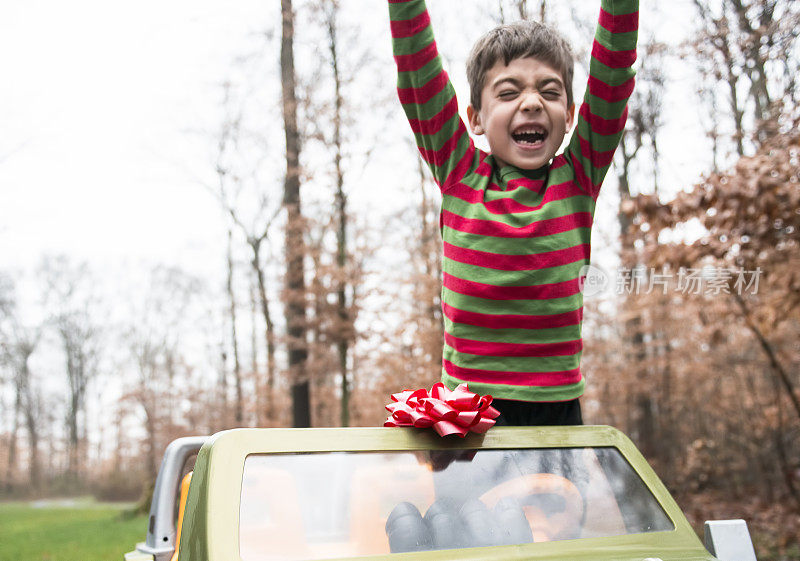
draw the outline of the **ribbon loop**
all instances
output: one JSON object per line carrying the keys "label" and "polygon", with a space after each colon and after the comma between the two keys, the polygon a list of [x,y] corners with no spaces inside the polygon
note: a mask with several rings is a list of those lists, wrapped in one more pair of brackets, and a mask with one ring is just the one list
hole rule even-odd
{"label": "ribbon loop", "polygon": [[440,382],[433,385],[429,391],[423,388],[415,390],[406,390],[390,395],[393,402],[385,405],[390,414],[383,426],[390,427],[411,426],[421,428],[433,427],[440,436],[456,434],[463,438],[469,431],[482,434],[494,425],[499,412],[490,405],[493,399],[491,395],[481,396],[470,391],[466,383],[461,384],[452,391]]}

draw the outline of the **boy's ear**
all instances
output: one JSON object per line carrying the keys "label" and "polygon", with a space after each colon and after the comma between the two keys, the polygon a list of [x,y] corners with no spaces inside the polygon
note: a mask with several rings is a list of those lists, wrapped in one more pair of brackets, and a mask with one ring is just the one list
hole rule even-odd
{"label": "boy's ear", "polygon": [[568,112],[568,114],[566,131],[569,132],[574,122],[575,105],[574,103],[569,107]]}
{"label": "boy's ear", "polygon": [[480,114],[472,105],[467,105],[467,115],[470,128],[472,133],[478,135],[482,135],[485,131],[481,123]]}

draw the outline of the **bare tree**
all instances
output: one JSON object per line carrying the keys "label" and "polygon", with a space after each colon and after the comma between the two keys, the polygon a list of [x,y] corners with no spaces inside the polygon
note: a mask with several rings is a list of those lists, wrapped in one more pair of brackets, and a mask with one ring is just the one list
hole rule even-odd
{"label": "bare tree", "polygon": [[[269,235],[279,210],[277,206],[273,208],[257,177],[260,161],[251,164],[251,169],[244,169],[241,141],[242,131],[242,106],[237,106],[232,94],[232,86],[229,82],[224,84],[224,107],[227,114],[217,138],[217,150],[215,168],[217,179],[217,187],[209,189],[215,196],[235,227],[244,238],[250,252],[249,264],[256,282],[257,293],[264,325],[264,339],[267,359],[266,378],[263,384],[255,380],[258,402],[256,417],[260,422],[275,418],[275,413],[272,409],[274,388],[277,378],[275,329],[270,309],[267,272],[263,254],[269,243]],[[226,291],[228,298],[228,308],[231,324],[231,345],[233,352],[236,395],[235,415],[238,423],[243,422],[243,405],[241,361],[236,331],[237,311],[234,284],[233,232],[229,232]],[[242,202],[240,198],[246,186],[251,186],[256,192],[256,204]],[[257,141],[263,150],[265,140],[258,136]],[[253,374],[256,374],[257,365],[253,359]],[[255,357],[256,349],[251,350]]]}
{"label": "bare tree", "polygon": [[[237,424],[241,426],[243,422],[243,401],[242,378],[237,331],[237,307],[234,286],[234,271],[235,267],[233,255],[233,233],[231,228],[228,228],[227,237],[226,260],[227,269],[226,286],[226,291],[228,298],[228,309],[230,320],[230,331],[231,346],[233,353],[233,368],[236,398],[235,403],[235,420]],[[226,393],[227,389],[227,384],[223,383],[223,392]],[[223,374],[223,382],[225,378]]]}
{"label": "bare tree", "polygon": [[[731,123],[735,154],[739,157],[745,154],[745,144],[748,140],[757,148],[798,116],[798,98],[797,77],[800,70],[800,60],[796,49],[800,16],[800,5],[796,2],[784,0],[722,0],[716,3],[705,0],[693,0],[701,33],[689,46],[696,56],[709,91],[707,97],[713,99],[713,109],[722,114]],[[724,90],[724,102],[715,101],[721,95]]]}
{"label": "bare tree", "polygon": [[0,272],[0,322],[3,322],[10,318],[15,307],[14,292],[14,285],[12,279],[5,274]]}
{"label": "bare tree", "polygon": [[282,26],[280,57],[283,117],[286,148],[286,168],[284,182],[283,206],[286,210],[285,243],[286,273],[284,314],[286,319],[289,375],[291,387],[293,427],[306,427],[311,426],[309,381],[306,366],[308,354],[306,335],[306,292],[304,272],[305,247],[304,240],[304,224],[301,210],[300,181],[301,174],[300,161],[301,142],[298,126],[294,49],[295,17],[291,0],[281,0]]}
{"label": "bare tree", "polygon": [[31,490],[35,495],[41,488],[42,480],[42,471],[39,456],[41,397],[33,379],[29,360],[35,351],[40,340],[41,328],[28,328],[12,320],[10,330],[5,333],[0,344],[0,361],[11,369],[14,392],[14,406],[12,418],[12,426],[9,443],[9,454],[6,469],[6,488],[10,489],[17,462],[18,447],[17,434],[20,427],[20,416],[25,427],[27,436],[29,481]]}
{"label": "bare tree", "polygon": [[339,270],[339,276],[336,289],[337,299],[337,313],[340,324],[340,334],[336,343],[339,362],[339,375],[341,379],[341,414],[340,421],[342,426],[348,426],[350,421],[349,403],[350,391],[347,362],[352,329],[350,325],[347,297],[347,282],[345,272],[348,251],[347,238],[347,198],[344,191],[344,171],[342,167],[343,146],[342,125],[344,98],[342,92],[342,79],[339,66],[339,48],[337,34],[337,14],[339,7],[337,0],[330,0],[326,5],[326,22],[331,69],[334,82],[334,113],[333,118],[334,132],[333,137],[335,178],[336,188],[335,193],[337,254],[336,263]]}
{"label": "bare tree", "polygon": [[[277,376],[276,369],[276,352],[275,329],[270,310],[270,302],[267,284],[267,273],[262,253],[269,240],[269,233],[275,219],[275,215],[266,219],[257,216],[257,220],[265,220],[260,227],[250,227],[245,224],[239,213],[227,199],[223,190],[221,190],[221,200],[233,222],[244,236],[251,253],[249,264],[256,281],[256,287],[265,329],[264,335],[267,358],[267,369],[263,403],[263,411],[258,412],[257,416],[263,415],[265,419],[273,418],[272,399]],[[237,390],[237,420],[241,421],[242,394],[241,389],[241,369],[239,368],[236,384]],[[235,304],[232,280],[230,277],[227,286],[231,310],[231,319],[235,322]],[[266,200],[262,198],[263,209],[266,205]],[[237,350],[236,362],[238,365],[239,361]],[[233,335],[235,338],[235,327],[233,327]]]}
{"label": "bare tree", "polygon": [[151,271],[147,291],[140,306],[130,312],[130,322],[125,332],[125,339],[136,374],[136,379],[125,399],[139,405],[144,416],[145,442],[148,474],[154,478],[157,468],[156,457],[166,444],[167,439],[178,435],[180,422],[177,418],[178,403],[182,393],[178,390],[179,376],[187,372],[183,359],[183,340],[191,324],[190,315],[191,306],[200,289],[198,280],[177,268],[157,267]]}
{"label": "bare tree", "polygon": [[[7,461],[4,478],[3,487],[6,492],[11,492],[13,474],[16,468],[16,455],[17,435],[19,428],[19,416],[21,408],[21,404],[16,391],[14,391],[13,406],[6,406],[5,396],[0,404],[0,409],[3,413],[3,417],[0,421],[5,427],[6,423],[11,427],[6,433],[7,437],[6,449],[7,453]],[[13,284],[10,278],[0,272],[0,327],[4,328],[11,319],[11,315],[14,308]],[[0,355],[0,367],[7,367],[5,350],[8,343],[5,329],[0,329],[0,349],[4,349]],[[0,389],[9,383],[15,389],[13,372],[6,373],[5,369],[0,369]]]}
{"label": "bare tree", "polygon": [[44,300],[51,315],[49,320],[57,333],[64,354],[68,393],[67,414],[68,453],[67,476],[73,483],[77,482],[85,460],[86,412],[86,398],[88,385],[98,372],[98,363],[101,344],[97,318],[92,316],[96,299],[91,290],[95,283],[85,262],[74,264],[65,256],[44,258],[39,267],[39,273],[45,283]]}
{"label": "bare tree", "polygon": [[[350,219],[346,189],[346,177],[352,176],[346,164],[354,162],[347,149],[348,136],[347,123],[352,124],[351,111],[353,100],[345,96],[345,89],[351,84],[354,72],[348,72],[347,66],[357,66],[363,68],[370,55],[352,46],[347,52],[347,60],[342,59],[341,43],[356,42],[353,37],[342,37],[339,20],[341,8],[338,0],[322,0],[317,8],[327,40],[327,72],[332,79],[333,89],[331,100],[323,102],[325,113],[331,115],[329,133],[320,128],[316,136],[332,149],[334,194],[332,223],[335,233],[336,246],[335,253],[335,271],[333,279],[336,302],[334,314],[333,326],[329,331],[330,339],[336,350],[340,395],[340,408],[339,423],[343,426],[350,425],[350,397],[352,389],[349,355],[355,336],[353,324],[355,320],[354,296],[356,279],[349,241]],[[367,151],[361,170],[366,164],[370,151]],[[317,245],[319,251],[323,244],[322,237]]]}
{"label": "bare tree", "polygon": [[[248,290],[250,309],[250,351],[251,373],[254,378],[254,383],[256,390],[256,426],[265,426],[267,417],[266,395],[268,386],[259,374],[259,369],[258,360],[259,354],[258,350],[259,328],[258,320],[261,298],[255,273],[252,270],[249,276]],[[268,372],[271,373],[270,369],[274,369],[274,355],[271,359],[271,364],[268,364]]]}
{"label": "bare tree", "polygon": [[[617,217],[620,229],[621,253],[621,262],[624,269],[634,271],[640,262],[637,245],[637,240],[640,234],[637,224],[638,218],[629,212],[635,195],[631,188],[634,164],[641,164],[644,159],[642,149],[649,148],[654,191],[658,190],[658,135],[662,125],[661,113],[665,82],[663,70],[666,47],[652,38],[642,45],[641,67],[637,74],[637,86],[628,104],[628,116],[624,132],[615,156],[615,168],[620,201]],[[647,455],[653,455],[658,448],[655,444],[657,435],[656,427],[657,422],[654,404],[655,397],[648,383],[652,378],[647,359],[648,348],[644,340],[649,336],[646,314],[647,310],[635,304],[632,296],[628,296],[623,304],[627,342],[630,347],[630,362],[639,372],[630,378],[634,386],[627,391],[628,401],[627,424],[632,436]]]}
{"label": "bare tree", "polygon": [[26,439],[29,481],[29,491],[36,495],[43,487],[43,472],[40,457],[40,442],[42,433],[43,413],[41,390],[35,380],[31,367],[30,360],[39,345],[44,325],[26,325],[19,316],[13,279],[0,273],[0,366],[9,370],[9,379],[13,396],[10,418],[11,425],[8,435],[8,454],[5,469],[5,492],[12,492],[18,467],[20,450],[19,435],[20,429],[24,427]]}
{"label": "bare tree", "polygon": [[[438,206],[433,202],[429,192],[433,186],[422,158],[417,156],[420,198],[419,211],[420,234],[418,247],[411,249],[412,261],[417,267],[417,280],[413,283],[416,289],[415,300],[420,304],[419,321],[427,325],[429,331],[423,338],[421,347],[426,349],[438,368],[441,364],[441,352],[443,347],[444,321],[441,305],[442,259],[442,244],[440,238],[438,214]],[[430,340],[429,344],[424,340]]]}
{"label": "bare tree", "polygon": [[[326,48],[313,72],[299,78],[298,90],[301,94],[301,111],[316,116],[303,122],[302,140],[330,154],[331,168],[312,175],[313,180],[322,177],[331,184],[332,197],[316,202],[321,206],[306,213],[310,218],[305,219],[308,262],[314,267],[308,290],[310,319],[308,325],[310,346],[307,373],[321,395],[338,395],[338,424],[346,426],[351,423],[351,397],[355,382],[354,358],[353,351],[356,339],[355,324],[358,310],[356,294],[362,275],[362,255],[357,251],[356,217],[349,205],[349,192],[368,165],[373,150],[364,146],[378,146],[377,133],[366,123],[367,119],[374,121],[376,113],[394,105],[387,99],[379,99],[372,90],[366,97],[357,85],[357,77],[369,71],[376,59],[364,38],[363,29],[342,22],[344,6],[339,0],[317,0],[309,5],[309,22],[318,25]],[[329,414],[331,408],[330,399],[311,399],[319,418],[313,422],[336,423]],[[309,26],[310,34],[318,30],[316,26]],[[369,141],[372,135],[376,135],[374,144]]]}
{"label": "bare tree", "polygon": [[[236,396],[234,417],[237,424],[241,425],[243,421],[243,403],[241,366],[237,333],[237,308],[234,287],[234,277],[235,265],[233,255],[233,232],[229,227],[227,235],[226,260],[227,273],[226,282],[226,292],[228,299],[228,309],[230,324],[230,341],[233,357],[233,371]],[[229,213],[231,209],[227,204],[226,182],[231,173],[225,161],[225,157],[231,144],[236,144],[242,114],[238,112],[233,115],[228,115],[223,122],[221,130],[217,140],[217,151],[216,170],[218,181],[218,197]],[[229,112],[230,106],[231,83],[227,82],[223,85],[224,97],[223,107]],[[227,402],[227,374],[223,366],[223,371],[220,378],[223,400]]]}
{"label": "bare tree", "polygon": [[[500,24],[505,24],[513,19],[526,20],[530,19],[531,13],[529,9],[527,0],[513,0],[509,2],[506,0],[498,0],[497,18]],[[538,17],[540,22],[546,22],[546,17],[547,7],[546,0],[539,0],[539,4]],[[514,15],[511,19],[506,17],[506,10],[508,3]]]}
{"label": "bare tree", "polygon": [[[666,206],[653,196],[640,195],[634,202],[648,231],[641,244],[647,260],[655,267],[668,263],[686,270],[718,266],[729,273],[721,289],[690,300],[684,297],[671,309],[696,309],[685,323],[691,326],[688,336],[679,329],[670,330],[671,348],[677,346],[679,353],[673,353],[671,386],[676,396],[668,396],[673,418],[684,421],[673,425],[686,428],[683,439],[710,447],[710,453],[732,455],[731,461],[714,457],[714,463],[724,467],[719,480],[735,482],[732,491],[745,495],[756,487],[780,503],[780,485],[784,485],[796,508],[800,508],[800,492],[796,480],[798,428],[800,424],[800,399],[797,374],[798,356],[792,342],[797,339],[800,282],[797,277],[800,221],[796,212],[800,199],[796,184],[798,174],[797,151],[800,141],[795,129],[774,136],[753,156],[743,156],[729,172],[710,175],[690,191],[677,194]],[[691,221],[698,221],[705,234],[694,242],[659,243],[659,234],[668,229],[673,231]],[[681,364],[687,362],[684,356],[698,338],[704,344],[692,369],[680,376]],[[742,280],[747,272],[758,280],[754,289],[748,289]],[[724,397],[719,394],[719,388],[727,381],[733,382]],[[709,415],[708,400],[721,410]]]}
{"label": "bare tree", "polygon": [[257,234],[247,234],[246,240],[251,252],[251,258],[250,263],[257,282],[258,299],[261,305],[261,311],[264,321],[267,362],[267,372],[264,405],[264,413],[266,419],[274,418],[276,412],[272,411],[273,403],[273,394],[277,379],[275,326],[270,311],[270,301],[268,293],[266,269],[262,255],[262,251],[265,247],[274,217],[263,226],[263,230]]}

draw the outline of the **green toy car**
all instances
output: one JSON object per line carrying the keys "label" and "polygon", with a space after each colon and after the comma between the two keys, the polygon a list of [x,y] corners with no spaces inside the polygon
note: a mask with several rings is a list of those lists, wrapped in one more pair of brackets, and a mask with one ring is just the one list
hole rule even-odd
{"label": "green toy car", "polygon": [[[247,561],[325,559],[494,560],[731,560],[751,561],[756,559],[744,521],[708,522],[704,547],[673,499],[631,441],[615,428],[595,426],[575,427],[495,427],[483,435],[439,438],[431,430],[396,428],[312,429],[237,429],[205,437],[178,439],[167,450],[156,485],[146,541],[125,556],[126,561]],[[193,475],[184,496],[185,508],[176,509],[183,465],[199,449]]]}

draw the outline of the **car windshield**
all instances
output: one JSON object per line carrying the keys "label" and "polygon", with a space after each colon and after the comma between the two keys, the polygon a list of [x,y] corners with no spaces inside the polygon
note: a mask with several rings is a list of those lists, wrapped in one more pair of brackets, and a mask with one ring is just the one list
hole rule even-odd
{"label": "car windshield", "polygon": [[493,546],[671,530],[675,528],[649,490],[615,447],[610,447],[590,448],[555,448],[512,450],[445,450],[423,451],[305,453],[250,455],[245,461],[240,512],[240,554],[243,561],[282,559],[321,559],[415,551]]}

